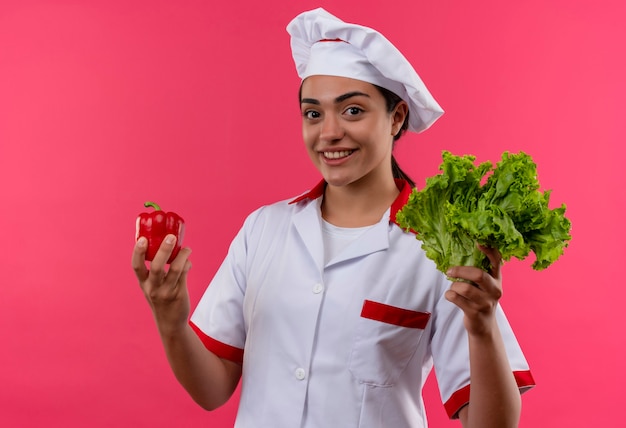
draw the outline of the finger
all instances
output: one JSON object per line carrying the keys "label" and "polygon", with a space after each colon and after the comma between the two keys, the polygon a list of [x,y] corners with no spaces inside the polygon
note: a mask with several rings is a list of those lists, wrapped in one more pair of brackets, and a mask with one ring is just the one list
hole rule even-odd
{"label": "finger", "polygon": [[479,244],[478,247],[487,257],[489,260],[491,265],[490,274],[495,278],[500,278],[501,268],[503,262],[501,254],[497,248],[493,248],[485,246]]}
{"label": "finger", "polygon": [[180,291],[187,292],[186,287],[188,274],[192,266],[192,264],[190,260],[186,260],[183,270],[175,286],[176,287],[181,286],[182,290]]}
{"label": "finger", "polygon": [[139,237],[134,247],[131,261],[131,265],[139,281],[141,282],[145,281],[148,277],[149,272],[146,266],[145,261],[145,256],[147,249],[147,239],[144,237]]}
{"label": "finger", "polygon": [[450,302],[457,306],[465,312],[470,309],[471,302],[468,298],[463,295],[452,289],[448,289],[445,293],[445,298]]}
{"label": "finger", "polygon": [[166,276],[165,281],[167,286],[174,288],[178,285],[179,281],[186,280],[186,275],[191,267],[191,263],[188,259],[191,253],[191,248],[183,248],[172,262]]}
{"label": "finger", "polygon": [[479,285],[484,279],[486,272],[479,268],[471,266],[455,266],[448,269],[446,273],[447,276],[454,281],[459,281],[467,282],[475,286],[475,287],[479,287]]}
{"label": "finger", "polygon": [[[452,284],[451,288],[457,287],[461,284],[470,285],[474,287],[475,291],[482,293],[485,292],[489,295],[491,299],[498,300],[500,299],[502,295],[501,280],[494,277],[489,273],[479,268],[468,266],[457,266],[449,269],[447,272],[448,277],[456,281]],[[478,294],[471,294],[465,293],[465,296],[470,299],[481,299],[482,297]],[[471,288],[464,287],[461,289],[471,291]],[[497,268],[499,273],[499,266]]]}
{"label": "finger", "polygon": [[493,295],[490,291],[485,291],[469,284],[462,282],[454,282],[445,294],[445,298],[449,301],[457,306],[469,317],[473,317],[479,314],[492,313],[500,297]]}
{"label": "finger", "polygon": [[172,234],[168,234],[163,240],[156,254],[151,263],[151,273],[157,278],[162,279],[166,274],[165,270],[165,266],[175,246],[176,242],[176,236]]}
{"label": "finger", "polygon": [[[453,288],[447,289],[444,295],[447,300],[455,305],[463,311],[468,316],[472,316],[483,311],[485,307],[481,304],[482,300],[479,296],[472,295],[471,289],[466,293],[461,290]],[[480,292],[477,288],[467,284],[463,284],[471,288],[476,292]]]}
{"label": "finger", "polygon": [[450,287],[448,291],[453,293],[463,300],[467,301],[467,303],[471,303],[480,301],[483,297],[484,293],[476,284],[461,281],[459,282],[453,282]]}

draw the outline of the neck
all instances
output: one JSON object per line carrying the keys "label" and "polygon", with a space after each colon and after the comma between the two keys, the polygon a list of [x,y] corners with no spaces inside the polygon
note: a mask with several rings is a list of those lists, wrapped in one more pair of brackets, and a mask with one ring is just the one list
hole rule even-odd
{"label": "neck", "polygon": [[344,227],[361,227],[375,224],[379,222],[386,211],[400,193],[391,174],[383,180],[377,180],[372,183],[361,181],[342,186],[327,185],[322,204],[322,215],[325,220],[337,226]]}

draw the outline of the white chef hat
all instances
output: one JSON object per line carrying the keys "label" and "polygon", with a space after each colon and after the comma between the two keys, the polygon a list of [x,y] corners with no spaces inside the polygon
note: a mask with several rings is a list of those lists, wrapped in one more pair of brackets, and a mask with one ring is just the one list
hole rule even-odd
{"label": "white chef hat", "polygon": [[327,75],[353,78],[377,85],[395,93],[409,104],[409,130],[420,133],[434,123],[444,112],[432,96],[412,66],[397,48],[380,33],[370,28],[354,24],[346,23],[321,8],[299,14],[287,25],[287,30],[291,37],[291,47],[298,74],[303,79],[313,75]]}

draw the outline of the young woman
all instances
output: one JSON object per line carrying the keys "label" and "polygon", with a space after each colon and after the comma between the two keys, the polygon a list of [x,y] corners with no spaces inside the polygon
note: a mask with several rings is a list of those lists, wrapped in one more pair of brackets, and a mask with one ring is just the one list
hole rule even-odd
{"label": "young woman", "polygon": [[310,158],[321,174],[323,181],[299,197],[260,208],[249,216],[233,241],[226,258],[191,317],[186,281],[191,266],[189,249],[183,249],[166,271],[165,264],[174,245],[173,236],[166,240],[148,270],[145,265],[146,240],[139,238],[133,254],[133,267],[154,314],[172,370],[194,400],[207,409],[215,409],[229,399],[241,379],[242,387],[236,427],[424,427],[427,423],[420,390],[434,365],[446,410],[465,427],[517,427],[521,410],[520,393],[534,384],[526,362],[498,302],[502,292],[500,255],[496,249],[482,248],[493,264],[490,273],[471,267],[453,267],[448,276],[472,281],[450,283],[425,256],[414,234],[404,231],[395,222],[395,213],[405,204],[412,186],[391,155],[394,142],[405,129],[418,132],[427,128],[443,113],[406,59],[380,33],[368,28],[343,22],[320,9],[298,15],[289,26],[294,57],[302,83],[300,91],[303,137]]}

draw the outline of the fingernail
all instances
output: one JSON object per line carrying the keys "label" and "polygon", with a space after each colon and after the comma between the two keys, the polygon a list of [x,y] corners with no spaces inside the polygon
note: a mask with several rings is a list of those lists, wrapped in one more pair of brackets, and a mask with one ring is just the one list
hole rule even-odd
{"label": "fingernail", "polygon": [[144,237],[139,237],[136,244],[138,248],[139,247],[142,248],[146,245],[147,241],[148,240]]}
{"label": "fingernail", "polygon": [[446,272],[446,274],[448,277],[451,276],[452,272],[452,269],[448,269]]}
{"label": "fingernail", "polygon": [[165,243],[169,244],[173,244],[175,240],[175,237],[172,235],[167,235],[165,239]]}

